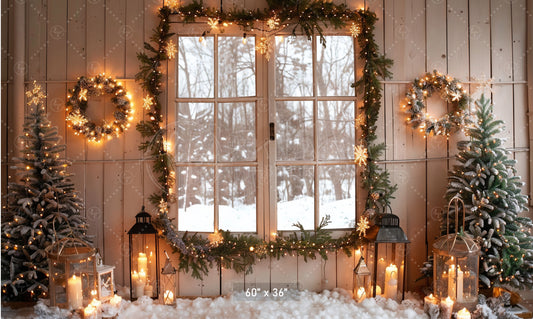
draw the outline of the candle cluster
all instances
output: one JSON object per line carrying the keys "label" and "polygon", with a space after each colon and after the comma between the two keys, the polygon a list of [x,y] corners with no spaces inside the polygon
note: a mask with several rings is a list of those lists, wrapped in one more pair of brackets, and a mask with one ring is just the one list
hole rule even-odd
{"label": "candle cluster", "polygon": [[[148,274],[149,268],[148,269],[149,262],[146,253],[140,252],[137,258],[137,270],[133,270],[131,277],[133,287],[132,292],[133,290],[135,296],[131,296],[134,298],[138,298],[144,295],[151,297],[153,296],[153,288],[148,278]],[[152,257],[152,253],[150,253],[150,257]]]}
{"label": "candle cluster", "polygon": [[[428,296],[424,297],[424,310],[430,317],[430,319],[435,319],[439,318],[444,319],[448,319],[452,318],[453,309],[454,305],[454,301],[449,296],[446,298],[440,301],[440,308],[439,305],[439,299],[431,294]],[[460,319],[470,319],[471,315],[468,309],[464,308],[458,311],[455,318]]]}

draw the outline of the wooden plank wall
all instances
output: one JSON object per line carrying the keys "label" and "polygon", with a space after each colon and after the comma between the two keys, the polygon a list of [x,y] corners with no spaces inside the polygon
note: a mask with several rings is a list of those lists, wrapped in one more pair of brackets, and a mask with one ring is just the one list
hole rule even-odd
{"label": "wooden plank wall", "polygon": [[[394,60],[393,78],[384,83],[383,109],[379,121],[379,139],[387,144],[384,164],[391,173],[392,182],[400,185],[392,206],[410,240],[407,271],[408,289],[415,290],[427,283],[414,281],[419,275],[418,268],[425,259],[438,232],[438,215],[443,208],[447,171],[453,164],[457,141],[465,137],[460,134],[449,137],[425,137],[405,125],[400,105],[410,82],[415,77],[436,69],[461,79],[472,94],[479,86],[472,80],[494,78],[493,93],[489,92],[495,103],[496,115],[506,122],[506,145],[518,161],[517,169],[526,183],[524,192],[530,194],[531,165],[529,147],[530,136],[527,117],[526,26],[526,0],[445,0],[437,1],[415,0],[338,0],[352,8],[366,7],[377,13],[376,38],[382,52]],[[90,144],[66,128],[64,106],[66,91],[80,75],[94,75],[103,72],[122,80],[131,93],[137,106],[134,123],[144,117],[141,111],[143,92],[133,79],[139,65],[136,55],[150,36],[157,22],[156,11],[162,0],[26,0],[26,83],[35,80],[44,85],[48,93],[47,106],[49,116],[68,146],[65,155],[74,162],[71,168],[77,188],[86,203],[85,214],[91,224],[90,232],[94,235],[105,262],[116,266],[115,277],[118,285],[128,284],[128,247],[126,231],[131,227],[143,201],[155,188],[150,164],[137,149],[141,136],[132,128],[119,138],[98,145]],[[236,274],[231,270],[214,268],[202,282],[186,274],[179,274],[179,294],[184,296],[213,295],[230,292],[235,284],[250,286],[270,282],[294,285],[311,290],[331,289],[335,287],[351,289],[355,258],[332,252],[327,261],[319,260],[305,263],[301,257],[288,256],[281,260],[262,260],[251,275]],[[15,139],[9,126],[13,121],[15,105],[11,105],[13,32],[13,0],[2,1],[2,189],[5,193],[7,162],[15,153]],[[239,6],[252,9],[265,6],[265,0],[236,0],[223,2],[225,7]],[[89,114],[99,118],[111,112],[112,104],[97,99]],[[442,114],[447,107],[437,96],[428,101],[428,112],[435,115]],[[219,1],[204,1],[206,5],[217,6]],[[361,63],[357,62],[357,73],[361,73]],[[148,210],[155,214],[155,207],[148,206]]]}

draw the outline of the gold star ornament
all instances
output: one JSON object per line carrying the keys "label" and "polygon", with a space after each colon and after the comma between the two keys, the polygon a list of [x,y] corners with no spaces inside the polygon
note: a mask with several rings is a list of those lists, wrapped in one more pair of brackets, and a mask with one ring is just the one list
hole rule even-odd
{"label": "gold star ornament", "polygon": [[84,88],[82,88],[81,90],[80,88],[79,99],[80,101],[85,100],[83,101],[87,101],[87,96],[88,90]]}

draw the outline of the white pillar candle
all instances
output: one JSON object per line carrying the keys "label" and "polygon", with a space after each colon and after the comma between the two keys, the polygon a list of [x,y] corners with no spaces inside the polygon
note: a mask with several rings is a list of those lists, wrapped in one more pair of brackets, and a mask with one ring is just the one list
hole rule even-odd
{"label": "white pillar candle", "polygon": [[425,296],[424,299],[424,312],[429,315],[431,319],[438,317],[439,312],[439,303],[438,298],[430,294],[429,296]]}
{"label": "white pillar candle", "polygon": [[139,254],[138,261],[138,271],[139,273],[144,270],[144,273],[147,273],[147,257],[145,253],[140,252]]}
{"label": "white pillar candle", "polygon": [[82,284],[81,277],[74,275],[72,277],[68,279],[67,288],[68,303],[70,308],[75,309],[81,308],[83,305]]}
{"label": "white pillar candle", "polygon": [[384,295],[385,293],[385,298],[390,298],[394,299],[397,297],[398,275],[398,269],[396,265],[392,264],[391,264],[386,268],[385,279],[385,288]]}
{"label": "white pillar candle", "polygon": [[464,308],[457,312],[457,314],[456,318],[459,319],[471,319],[471,315],[469,311],[465,308]]}
{"label": "white pillar candle", "polygon": [[446,299],[442,300],[441,301],[441,318],[444,319],[449,319],[451,318],[454,302],[449,296]]}
{"label": "white pillar candle", "polygon": [[378,285],[376,285],[376,296],[380,296],[382,294],[381,287]]}
{"label": "white pillar candle", "polygon": [[153,287],[150,285],[146,284],[144,287],[144,295],[150,297],[152,297],[153,293]]}
{"label": "white pillar candle", "polygon": [[357,290],[356,295],[356,301],[358,302],[362,302],[366,297],[366,292],[364,287],[361,287]]}
{"label": "white pillar candle", "polygon": [[452,297],[452,299],[456,299],[456,281],[455,264],[451,264],[449,267],[448,272],[448,296]]}
{"label": "white pillar candle", "polygon": [[464,276],[463,272],[460,267],[458,267],[457,272],[457,284],[456,289],[457,293],[457,297],[456,301],[459,302],[463,302],[463,282]]}
{"label": "white pillar candle", "polygon": [[164,294],[164,304],[168,305],[173,303],[174,301],[174,295],[172,291],[168,290],[166,290]]}

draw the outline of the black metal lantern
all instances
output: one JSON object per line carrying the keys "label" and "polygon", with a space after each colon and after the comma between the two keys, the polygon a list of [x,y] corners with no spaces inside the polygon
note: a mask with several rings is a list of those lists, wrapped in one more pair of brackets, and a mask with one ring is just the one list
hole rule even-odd
{"label": "black metal lantern", "polygon": [[144,295],[151,297],[153,299],[158,299],[160,282],[159,277],[159,259],[158,232],[152,224],[150,215],[146,211],[143,205],[141,212],[135,216],[136,222],[128,232],[129,238],[130,281],[130,297],[132,301]]}
{"label": "black metal lantern", "polygon": [[405,272],[407,245],[409,241],[400,226],[400,222],[399,217],[391,213],[381,213],[376,215],[374,225],[369,228],[365,237],[368,240],[365,259],[372,274],[372,297],[379,295],[384,297],[399,300],[403,300],[405,287]]}

